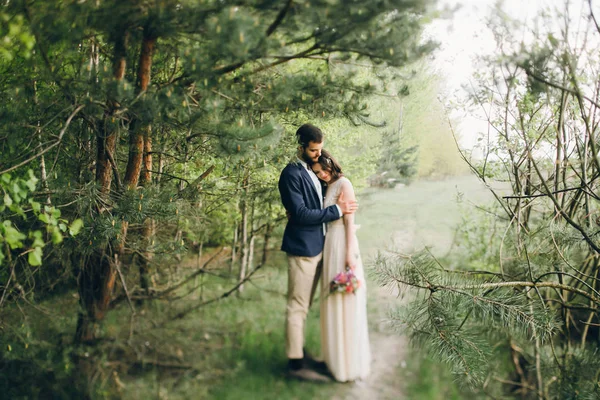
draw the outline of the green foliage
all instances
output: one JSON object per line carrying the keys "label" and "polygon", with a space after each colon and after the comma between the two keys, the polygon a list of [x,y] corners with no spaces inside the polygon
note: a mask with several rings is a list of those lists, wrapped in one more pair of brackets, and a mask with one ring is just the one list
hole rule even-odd
{"label": "green foliage", "polygon": [[61,217],[61,211],[53,206],[42,205],[32,197],[38,181],[32,170],[28,170],[28,177],[13,176],[5,172],[0,178],[0,188],[4,194],[3,201],[0,205],[0,246],[2,250],[0,254],[0,265],[7,272],[13,262],[16,249],[22,251],[19,257],[27,254],[27,261],[30,266],[36,267],[42,265],[43,248],[46,244],[45,238],[49,238],[54,245],[60,244],[63,240],[65,235],[75,237],[81,228],[82,222],[79,218],[71,222]]}
{"label": "green foliage", "polygon": [[418,145],[403,148],[399,132],[394,131],[383,133],[381,146],[382,150],[381,162],[379,162],[378,169],[378,174],[386,173],[385,178],[389,179],[391,178],[403,181],[408,182],[416,175],[417,171],[416,167],[418,162],[417,157]]}
{"label": "green foliage", "polygon": [[402,152],[408,153],[404,157],[411,157],[410,153],[415,152],[417,176],[424,178],[439,178],[464,174],[467,170],[460,156],[450,125],[448,113],[440,99],[443,82],[439,76],[432,72],[421,61],[406,68],[411,70],[411,77],[406,84],[410,89],[410,95],[401,98],[399,128]]}
{"label": "green foliage", "polygon": [[[0,345],[2,349],[2,357],[0,357],[0,366],[3,372],[0,378],[0,388],[5,398],[24,398],[28,396],[63,398],[73,398],[79,394],[74,384],[74,372],[76,367],[73,363],[71,355],[74,350],[68,343],[69,331],[74,329],[74,311],[76,307],[73,297],[59,300],[54,299],[52,303],[38,302],[37,309],[34,319],[19,312],[9,312],[3,309],[3,325],[11,329],[5,329],[0,337]],[[17,305],[11,304],[5,307],[12,311],[17,311]],[[25,303],[21,309],[25,310],[30,306]]]}
{"label": "green foliage", "polygon": [[554,314],[537,302],[531,300],[531,294],[526,291],[516,291],[509,285],[505,287],[497,280],[471,274],[463,276],[459,273],[443,270],[438,261],[427,252],[421,252],[409,257],[405,256],[385,257],[380,255],[376,263],[376,274],[380,284],[389,285],[401,284],[421,289],[423,293],[407,308],[403,307],[395,312],[392,318],[404,326],[413,339],[438,358],[448,363],[456,374],[462,376],[462,380],[472,385],[480,385],[491,371],[482,365],[493,365],[493,349],[496,338],[485,339],[488,331],[500,330],[509,337],[516,337],[527,341],[537,338],[543,341],[553,334],[557,325]]}
{"label": "green foliage", "polygon": [[0,59],[4,59],[11,62],[17,55],[27,58],[31,57],[31,52],[35,44],[35,39],[28,28],[27,24],[23,15],[19,14],[12,16],[0,11]]}
{"label": "green foliage", "polygon": [[596,399],[600,394],[600,389],[597,383],[597,372],[600,368],[598,360],[598,348],[594,346],[575,348],[564,356],[569,360],[565,364],[566,371],[560,371],[552,361],[548,360],[544,363],[548,369],[543,372],[549,375],[563,377],[568,377],[568,379],[562,378],[557,381],[554,391],[557,398],[563,398],[587,400]]}

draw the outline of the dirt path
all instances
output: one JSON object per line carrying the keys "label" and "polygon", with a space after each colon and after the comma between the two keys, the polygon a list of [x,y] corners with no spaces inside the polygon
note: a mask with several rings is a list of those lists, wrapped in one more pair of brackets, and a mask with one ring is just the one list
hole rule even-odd
{"label": "dirt path", "polygon": [[[367,271],[378,251],[392,249],[405,253],[409,253],[426,245],[432,247],[434,252],[445,253],[450,249],[454,233],[454,228],[462,221],[460,204],[457,198],[478,203],[490,196],[486,189],[473,177],[458,177],[446,181],[430,182],[418,182],[409,186],[390,190],[374,190],[363,193],[359,200],[361,209],[356,220],[362,226],[357,232]],[[388,313],[390,308],[402,304],[403,300],[398,297],[398,293],[382,288],[371,282],[369,286],[368,308],[370,325],[370,339],[373,359],[371,374],[367,380],[343,387],[333,400],[375,399],[380,400],[405,400],[405,384],[402,380],[401,368],[411,367],[408,358],[410,350],[407,338],[392,330],[388,323]]]}
{"label": "dirt path", "polygon": [[[404,337],[390,331],[386,322],[382,320],[376,328],[370,330],[370,337],[372,356],[371,375],[364,381],[358,382],[351,385],[338,396],[334,397],[335,400],[348,399],[364,400],[365,399],[403,399],[403,384],[398,378],[398,369],[406,365],[405,358],[407,354],[407,343]],[[386,289],[376,288],[377,296],[384,300],[388,297],[393,297]]]}
{"label": "dirt path", "polygon": [[[404,383],[399,377],[398,369],[407,367],[406,358],[408,354],[408,344],[407,339],[396,332],[389,325],[388,309],[392,305],[402,304],[397,289],[391,290],[371,283],[369,287],[369,301],[370,339],[372,355],[371,374],[366,380],[352,384],[339,396],[334,397],[335,400],[355,400],[374,399],[383,400],[392,399],[397,400],[405,398],[404,393]],[[391,248],[408,251],[414,247],[413,240],[415,236],[415,223],[408,223],[399,231],[391,232]],[[366,259],[367,269],[377,253],[370,248]]]}

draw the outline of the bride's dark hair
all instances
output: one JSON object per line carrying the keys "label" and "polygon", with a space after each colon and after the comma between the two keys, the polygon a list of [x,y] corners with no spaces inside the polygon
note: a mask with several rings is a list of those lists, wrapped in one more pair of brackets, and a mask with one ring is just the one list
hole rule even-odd
{"label": "bride's dark hair", "polygon": [[330,173],[333,180],[339,179],[343,174],[342,169],[340,165],[330,153],[325,150],[322,150],[317,162],[321,165],[322,169]]}

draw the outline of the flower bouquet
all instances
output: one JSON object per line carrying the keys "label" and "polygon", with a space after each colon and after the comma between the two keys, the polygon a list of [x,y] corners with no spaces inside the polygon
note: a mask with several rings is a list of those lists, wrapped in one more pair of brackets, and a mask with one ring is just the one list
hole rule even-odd
{"label": "flower bouquet", "polygon": [[354,294],[360,286],[360,282],[359,280],[351,269],[347,268],[346,267],[346,271],[338,273],[330,283],[330,294],[339,293],[350,293]]}

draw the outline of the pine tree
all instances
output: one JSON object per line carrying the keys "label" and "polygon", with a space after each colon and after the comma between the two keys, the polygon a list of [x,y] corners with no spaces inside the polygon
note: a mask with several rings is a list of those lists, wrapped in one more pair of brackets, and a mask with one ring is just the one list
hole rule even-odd
{"label": "pine tree", "polygon": [[[53,159],[46,182],[54,200],[61,203],[68,218],[84,218],[85,228],[76,241],[69,242],[70,258],[77,279],[81,308],[75,341],[93,343],[97,337],[97,325],[107,315],[117,287],[131,297],[126,284],[139,281],[147,296],[152,294],[150,280],[155,256],[185,249],[185,229],[191,229],[190,218],[196,221],[200,230],[213,225],[218,201],[206,188],[226,189],[206,178],[213,174],[230,174],[242,158],[251,164],[250,171],[260,177],[260,165],[278,160],[293,147],[288,140],[279,141],[284,127],[296,124],[300,118],[369,116],[363,102],[377,84],[354,79],[355,67],[341,68],[333,75],[330,67],[366,61],[378,68],[402,66],[430,50],[433,44],[421,41],[419,34],[429,1],[284,1],[118,1],[114,0],[33,2],[22,0],[2,3],[2,14],[23,25],[22,43],[29,47],[28,33],[35,41],[31,53],[15,53],[12,59],[0,62],[3,71],[0,83],[3,145],[0,159],[1,171],[24,159],[23,168],[41,169],[40,152],[44,152],[46,163]],[[264,214],[266,226],[277,218],[277,212]],[[30,133],[39,126],[39,142],[32,144]],[[131,279],[136,261],[140,264],[139,280]],[[273,181],[277,165],[269,167],[268,178]],[[233,204],[242,194],[232,189],[233,197]]]}

